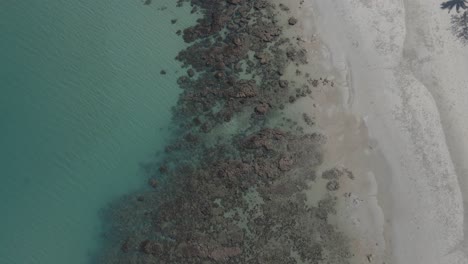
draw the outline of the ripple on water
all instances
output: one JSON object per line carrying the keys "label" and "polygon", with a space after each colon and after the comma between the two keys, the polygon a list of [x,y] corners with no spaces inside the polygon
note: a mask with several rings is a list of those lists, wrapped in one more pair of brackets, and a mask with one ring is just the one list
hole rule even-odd
{"label": "ripple on water", "polygon": [[[177,64],[173,59],[184,43],[174,32],[191,22],[184,9],[176,9],[173,1],[165,0],[149,6],[133,1],[95,1],[85,0],[68,2],[10,1],[2,5],[0,12],[2,19],[0,29],[4,34],[0,45],[1,75],[0,119],[2,123],[0,135],[0,158],[3,169],[0,191],[0,210],[4,213],[0,221],[0,263],[87,263],[87,253],[96,246],[100,231],[99,210],[114,198],[139,187],[142,182],[137,163],[148,157],[153,151],[163,145],[170,119],[170,108],[177,98],[176,77]],[[169,73],[161,77],[159,73],[163,69]],[[178,18],[177,24],[170,24],[173,18]]]}

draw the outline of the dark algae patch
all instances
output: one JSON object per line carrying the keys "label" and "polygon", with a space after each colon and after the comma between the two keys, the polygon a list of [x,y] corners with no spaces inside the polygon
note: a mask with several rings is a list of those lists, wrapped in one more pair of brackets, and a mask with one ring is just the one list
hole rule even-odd
{"label": "dark algae patch", "polygon": [[[333,195],[339,186],[336,180],[338,172],[325,173],[322,177],[330,179],[327,196],[319,201],[311,201],[305,193],[316,178],[315,171],[322,161],[322,146],[326,138],[318,133],[306,133],[294,122],[275,125],[274,120],[284,119],[282,109],[300,98],[299,93],[311,88],[294,87],[296,83],[283,79],[287,66],[305,64],[305,50],[284,35],[283,27],[293,27],[298,20],[290,19],[281,25],[277,15],[287,9],[285,5],[277,6],[266,0],[192,0],[177,2],[178,6],[189,4],[202,15],[195,26],[184,29],[181,34],[188,47],[180,52],[177,58],[187,70],[178,80],[182,92],[173,112],[174,138],[167,146],[162,157],[144,166],[149,176],[147,189],[120,199],[110,206],[104,220],[108,228],[105,234],[107,241],[96,258],[98,263],[253,263],[277,264],[300,263],[347,263],[350,255],[346,238],[328,222],[330,215],[335,214],[336,199]],[[304,114],[297,116],[310,126],[314,125],[312,118]]]}

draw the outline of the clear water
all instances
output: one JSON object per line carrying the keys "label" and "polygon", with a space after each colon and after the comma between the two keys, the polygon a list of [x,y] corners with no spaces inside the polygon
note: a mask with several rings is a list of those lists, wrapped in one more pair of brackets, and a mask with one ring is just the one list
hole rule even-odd
{"label": "clear water", "polygon": [[[2,168],[0,190],[0,263],[61,263],[87,263],[89,254],[98,244],[101,225],[98,212],[116,197],[141,187],[144,182],[138,163],[147,159],[164,144],[170,119],[170,108],[175,102],[178,94],[175,71],[179,70],[174,58],[184,44],[175,32],[191,23],[187,9],[175,8],[175,0],[158,0],[147,6],[141,1],[82,0],[72,1],[33,0],[29,1],[3,0],[0,4],[0,164]],[[175,25],[170,22],[174,17],[179,19]],[[167,71],[168,75],[159,75],[162,69]],[[166,5],[167,10],[159,10]]]}

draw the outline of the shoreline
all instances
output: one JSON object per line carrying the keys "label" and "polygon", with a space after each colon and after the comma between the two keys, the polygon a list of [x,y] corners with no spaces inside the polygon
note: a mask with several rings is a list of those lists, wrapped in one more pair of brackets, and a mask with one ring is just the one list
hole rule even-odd
{"label": "shoreline", "polygon": [[[292,15],[299,18],[300,27],[296,32],[303,37],[303,46],[308,50],[309,60],[314,62],[306,66],[304,71],[314,76],[327,76],[320,82],[331,82],[332,86],[319,84],[314,90],[311,96],[292,106],[289,115],[297,116],[304,112],[314,116],[318,127],[317,131],[324,134],[327,138],[327,142],[324,147],[324,162],[320,165],[319,174],[333,168],[344,168],[353,174],[353,179],[341,178],[340,183],[340,189],[337,193],[337,214],[331,221],[340,231],[344,232],[350,241],[352,256],[349,262],[359,264],[368,262],[375,263],[391,263],[389,250],[387,246],[390,242],[386,235],[388,232],[381,207],[382,200],[382,194],[379,190],[376,175],[388,175],[391,169],[377,145],[369,136],[365,121],[357,115],[349,111],[347,105],[352,99],[352,95],[345,94],[348,78],[342,76],[330,59],[333,55],[323,41],[315,25],[315,14],[309,5],[307,1],[303,5],[297,4],[291,8]],[[314,193],[319,191],[317,187],[310,190]]]}

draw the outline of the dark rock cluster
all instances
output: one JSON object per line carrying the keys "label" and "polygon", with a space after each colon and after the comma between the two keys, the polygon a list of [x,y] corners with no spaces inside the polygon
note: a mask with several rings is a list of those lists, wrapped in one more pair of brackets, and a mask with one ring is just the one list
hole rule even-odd
{"label": "dark rock cluster", "polygon": [[[335,213],[336,198],[333,194],[339,187],[333,173],[324,173],[323,177],[331,180],[327,187],[330,193],[320,201],[312,201],[307,191],[316,178],[315,170],[322,161],[321,147],[325,139],[321,134],[305,134],[293,126],[273,127],[267,122],[280,116],[285,104],[294,103],[308,88],[295,90],[294,83],[283,78],[284,69],[291,63],[305,64],[305,51],[282,35],[282,27],[296,24],[297,20],[289,20],[287,25],[278,25],[277,12],[288,8],[283,5],[279,9],[267,0],[180,0],[178,5],[189,3],[203,14],[195,26],[183,30],[183,39],[191,44],[176,57],[187,69],[187,76],[179,77],[178,84],[183,90],[174,109],[175,138],[166,148],[163,158],[144,166],[150,177],[148,181],[150,188],[125,197],[111,206],[105,218],[107,243],[97,258],[99,263],[179,263],[183,264],[200,263],[286,264],[291,263],[348,263],[349,253],[346,238],[328,223],[328,216]],[[232,131],[220,133],[224,125],[235,120],[244,125]],[[305,122],[312,127],[313,121],[309,116],[303,115]]]}

